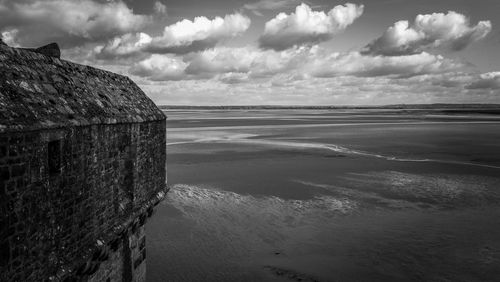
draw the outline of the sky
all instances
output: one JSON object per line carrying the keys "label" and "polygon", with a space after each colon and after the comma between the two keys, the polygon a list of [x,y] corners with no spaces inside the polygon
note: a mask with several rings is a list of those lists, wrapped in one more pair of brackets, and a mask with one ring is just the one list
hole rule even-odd
{"label": "sky", "polygon": [[363,105],[445,103],[500,103],[500,0],[370,0],[349,2],[329,0],[195,0],[0,0],[0,31],[3,41],[12,47],[37,47],[53,42],[60,44],[63,59],[108,70],[128,76],[136,82],[153,101],[160,105]]}

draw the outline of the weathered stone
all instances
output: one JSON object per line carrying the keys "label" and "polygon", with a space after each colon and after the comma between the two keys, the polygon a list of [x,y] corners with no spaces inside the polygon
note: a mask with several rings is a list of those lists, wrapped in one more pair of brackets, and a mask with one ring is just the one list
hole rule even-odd
{"label": "weathered stone", "polygon": [[57,43],[52,43],[48,44],[38,48],[21,48],[24,50],[34,52],[50,57],[58,58],[59,59],[61,54],[60,49]]}
{"label": "weathered stone", "polygon": [[[79,65],[26,50],[11,48],[5,45],[0,45],[0,54],[2,58],[0,66],[0,92],[2,96],[0,108],[0,132],[54,128],[69,126],[79,126],[97,124],[114,124],[161,120],[165,119],[163,114],[135,83],[128,78],[123,76],[86,66]],[[68,113],[72,113],[72,119],[68,118]],[[20,87],[21,82],[24,87]]]}
{"label": "weathered stone", "polygon": [[[165,164],[166,154],[165,116],[143,92],[127,77],[49,57],[30,51],[0,45],[0,154],[0,281],[62,281],[74,279],[78,281],[145,281],[145,234],[143,223],[155,204],[164,197],[166,178]],[[82,264],[85,274],[76,272]]]}

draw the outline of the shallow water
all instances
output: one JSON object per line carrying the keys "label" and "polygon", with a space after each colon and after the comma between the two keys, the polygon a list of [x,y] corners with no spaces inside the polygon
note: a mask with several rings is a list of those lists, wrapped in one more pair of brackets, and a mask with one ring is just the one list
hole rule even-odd
{"label": "shallow water", "polygon": [[464,114],[449,116],[431,112],[371,111],[254,110],[250,111],[170,111],[167,123],[168,180],[171,190],[147,225],[148,239],[148,281],[479,281],[496,281],[500,275],[500,122],[497,116]]}

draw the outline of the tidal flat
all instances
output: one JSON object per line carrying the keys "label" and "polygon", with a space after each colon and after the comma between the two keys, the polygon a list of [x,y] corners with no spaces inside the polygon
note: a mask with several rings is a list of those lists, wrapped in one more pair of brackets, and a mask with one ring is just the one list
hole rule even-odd
{"label": "tidal flat", "polygon": [[147,225],[148,281],[476,281],[497,281],[500,275],[500,115],[470,111],[443,112],[438,109],[360,109],[312,110],[303,109],[247,110],[179,110],[167,110],[167,164],[168,184],[171,189]]}

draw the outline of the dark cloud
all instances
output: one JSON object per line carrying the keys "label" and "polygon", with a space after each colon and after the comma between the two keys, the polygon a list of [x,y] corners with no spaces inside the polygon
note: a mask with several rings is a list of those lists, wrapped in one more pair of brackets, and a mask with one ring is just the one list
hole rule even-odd
{"label": "dark cloud", "polygon": [[72,47],[88,42],[94,42],[103,40],[126,33],[139,30],[151,21],[151,16],[137,15],[122,1],[99,2],[88,0],[23,0],[19,1],[0,1],[0,29],[4,37],[10,37],[11,44],[19,44],[23,46],[37,46],[53,41],[57,42],[64,47]]}

